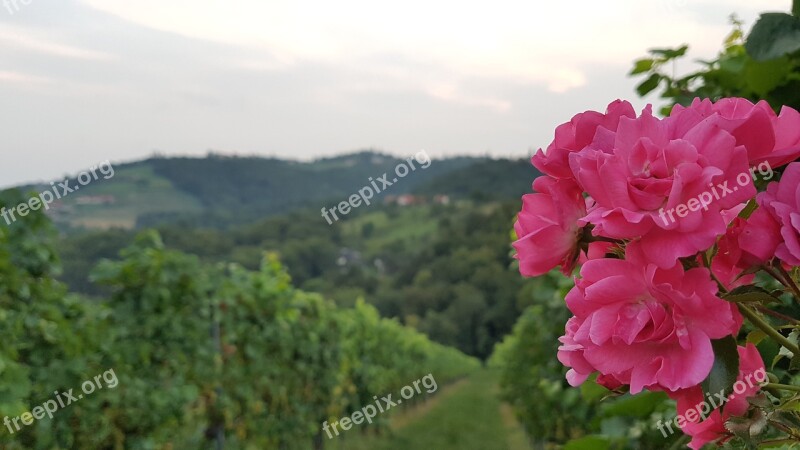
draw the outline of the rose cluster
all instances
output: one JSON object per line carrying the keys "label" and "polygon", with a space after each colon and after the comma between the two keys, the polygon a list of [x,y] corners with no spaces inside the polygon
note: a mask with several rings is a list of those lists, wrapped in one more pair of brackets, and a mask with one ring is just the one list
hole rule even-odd
{"label": "rose cluster", "polygon": [[[745,99],[729,98],[714,102],[696,99],[689,107],[676,106],[668,117],[658,119],[647,106],[638,116],[628,101],[611,102],[605,113],[588,111],[557,127],[553,143],[533,156],[532,163],[543,175],[533,182],[534,193],[525,195],[515,228],[518,239],[514,244],[522,275],[539,276],[557,267],[567,276],[580,264],[580,274],[565,301],[573,316],[568,322],[557,356],[570,369],[567,376],[571,385],[580,384],[597,371],[599,383],[611,388],[627,385],[634,394],[645,389],[664,391],[677,400],[696,396],[701,382],[708,377],[715,359],[711,341],[738,334],[743,320],[735,304],[721,298],[720,289],[731,289],[753,280],[753,269],[776,259],[787,266],[800,266],[800,163],[792,162],[800,156],[800,113],[786,107],[777,115],[766,102],[754,104]],[[693,436],[692,448],[724,436],[723,417],[745,413],[741,404],[686,425],[682,431]],[[782,171],[780,182],[771,182],[760,194],[753,179],[755,166]],[[761,365],[760,357],[748,350],[749,365]],[[659,218],[665,211],[678,211],[673,222]]]}

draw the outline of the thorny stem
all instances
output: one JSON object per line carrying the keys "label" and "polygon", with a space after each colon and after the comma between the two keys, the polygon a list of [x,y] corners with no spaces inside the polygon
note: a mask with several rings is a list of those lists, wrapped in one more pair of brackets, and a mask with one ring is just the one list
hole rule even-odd
{"label": "thorny stem", "polygon": [[769,420],[769,423],[779,430],[784,432],[793,438],[790,442],[797,442],[800,438],[795,431],[781,423],[777,421],[773,420]]}
{"label": "thorny stem", "polygon": [[768,383],[762,387],[768,389],[783,390],[787,391],[800,392],[800,386],[789,385],[776,383]]}
{"label": "thorny stem", "polygon": [[[793,356],[800,356],[800,347],[790,341],[765,321],[755,312],[745,305],[740,303],[736,303],[740,311],[752,324],[758,328],[792,352]],[[721,292],[726,293],[728,292],[717,279],[717,281],[720,285]]]}
{"label": "thorny stem", "polygon": [[790,444],[795,443],[798,441],[796,439],[792,438],[786,438],[782,439],[777,439],[762,441],[761,444],[763,446],[776,446],[786,444]]}
{"label": "thorny stem", "polygon": [[792,352],[793,356],[800,356],[800,347],[796,344],[793,343],[772,327],[755,312],[743,304],[737,303],[740,311],[753,325],[778,342],[790,351]]}
{"label": "thorny stem", "polygon": [[781,263],[777,263],[776,266],[785,279],[787,287],[791,289],[795,297],[795,300],[800,300],[800,290],[789,273],[784,268]]}
{"label": "thorny stem", "polygon": [[778,264],[779,269],[780,268],[781,272],[777,272],[771,267],[767,265],[763,265],[761,268],[784,286],[790,290],[795,300],[796,301],[800,302],[800,291],[797,286],[793,281],[788,273]]}
{"label": "thorny stem", "polygon": [[800,325],[800,320],[795,319],[786,315],[776,312],[762,305],[756,305],[756,308],[761,312],[772,316],[782,320],[796,325]]}
{"label": "thorny stem", "polygon": [[760,267],[770,275],[778,281],[783,285],[787,287],[788,287],[786,282],[782,277],[781,275],[776,272],[768,265],[764,265]]}

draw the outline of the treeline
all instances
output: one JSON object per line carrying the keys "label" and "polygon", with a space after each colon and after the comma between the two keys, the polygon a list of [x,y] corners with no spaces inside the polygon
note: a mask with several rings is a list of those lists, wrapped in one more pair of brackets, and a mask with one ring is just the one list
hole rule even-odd
{"label": "treeline", "polygon": [[[252,270],[258,270],[264,250],[277,252],[297,287],[307,291],[318,292],[342,306],[351,307],[359,296],[376,307],[383,317],[394,318],[427,334],[435,341],[481,358],[488,357],[495,343],[508,334],[522,311],[532,300],[520,294],[525,281],[509,268],[513,261],[510,254],[509,233],[517,203],[457,201],[449,205],[398,206],[392,205],[373,205],[332,226],[327,224],[317,210],[301,211],[222,231],[213,228],[162,226],[157,228],[167,246],[195,255],[209,263],[232,261]],[[102,297],[110,293],[108,289],[88,280],[89,271],[99,259],[112,257],[132,241],[135,233],[131,231],[112,230],[67,236],[59,244],[59,252],[69,262],[61,278],[76,291]]]}
{"label": "treeline", "polygon": [[[299,208],[329,203],[334,204],[346,199],[358,189],[367,184],[370,177],[377,178],[385,172],[391,173],[404,159],[371,151],[357,153],[305,163],[274,158],[225,156],[210,154],[205,158],[154,158],[138,163],[152,166],[155,173],[167,179],[176,188],[195,197],[207,209],[201,214],[181,214],[165,213],[141,215],[137,222],[140,227],[179,222],[185,224],[200,221],[221,228],[250,222],[264,216],[285,213]],[[418,171],[392,186],[387,194],[394,195],[406,194],[441,177],[447,179],[452,172],[473,165],[479,166],[488,161],[482,158],[456,157],[434,161],[426,169]],[[117,169],[124,171],[125,165]]]}
{"label": "treeline", "polygon": [[[304,208],[312,208],[317,211],[324,205],[332,207],[386,172],[390,181],[398,164],[404,164],[404,159],[371,151],[312,161],[300,162],[274,158],[209,155],[204,158],[175,157],[171,158],[156,156],[146,160],[116,166],[113,181],[88,185],[77,194],[63,199],[63,210],[56,217],[56,223],[60,230],[67,232],[79,231],[86,218],[96,218],[99,223],[108,218],[103,208],[79,203],[88,196],[113,198],[112,208],[133,219],[139,229],[171,224],[192,228],[200,224],[206,228],[226,229],[255,222],[265,217],[288,213]],[[416,170],[375,197],[373,203],[383,203],[387,196],[410,194],[430,200],[437,196],[446,196],[452,200],[468,198],[480,201],[501,201],[516,200],[530,188],[531,167],[526,160],[490,159],[486,157],[453,157],[444,159],[434,159],[423,169]],[[48,185],[21,187],[38,191]]]}
{"label": "treeline", "polygon": [[[165,248],[157,232],[143,233],[113,261],[105,261],[93,271],[92,279],[109,287],[109,298],[90,301],[69,293],[55,278],[60,263],[52,247],[53,229],[44,216],[35,212],[10,227],[0,227],[0,325],[5,342],[0,353],[0,416],[18,417],[54,396],[50,393],[75,390],[94,376],[113,368],[119,382],[115,388],[98,391],[57,411],[52,419],[46,418],[20,428],[0,429],[0,444],[7,449],[255,449],[272,448],[284,450],[322,448],[321,424],[361,409],[377,396],[391,393],[431,372],[441,386],[479,367],[478,361],[450,348],[435,344],[419,333],[392,320],[379,318],[375,309],[362,303],[351,309],[338,308],[320,296],[293,288],[290,278],[274,256],[265,256],[258,270],[249,270],[235,264],[202,262],[198,257]],[[16,204],[22,199],[7,193],[0,199],[0,205]]]}
{"label": "treeline", "polygon": [[532,179],[540,175],[536,169],[531,166],[529,159],[521,158],[519,159],[502,159],[482,161],[453,171],[444,176],[438,177],[416,188],[412,193],[431,196],[436,195],[447,195],[453,198],[469,198],[480,201],[500,201],[517,200],[524,194],[530,191]]}

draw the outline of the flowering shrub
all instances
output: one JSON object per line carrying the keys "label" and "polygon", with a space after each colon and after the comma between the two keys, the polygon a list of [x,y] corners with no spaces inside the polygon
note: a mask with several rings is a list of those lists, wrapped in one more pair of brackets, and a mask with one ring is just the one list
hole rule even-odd
{"label": "flowering shrub", "polygon": [[[666,118],[654,117],[649,106],[638,115],[627,101],[612,102],[605,113],[587,111],[558,127],[552,144],[534,155],[531,163],[544,174],[533,182],[534,193],[525,195],[515,227],[518,240],[514,244],[522,275],[539,276],[557,267],[568,277],[580,266],[574,285],[565,298],[571,314],[557,357],[569,369],[567,380],[575,387],[597,372],[597,382],[616,392],[662,391],[678,401],[679,411],[707,392],[730,392],[744,368],[765,368],[756,346],[737,347],[745,316],[761,340],[767,336],[783,347],[780,352],[800,368],[800,355],[795,332],[787,336],[780,330],[796,327],[800,322],[774,310],[800,302],[796,269],[800,264],[800,162],[792,162],[800,158],[800,113],[785,106],[778,116],[766,102],[753,103],[742,98],[727,98],[714,102],[696,99],[689,107],[676,106]],[[798,413],[774,408],[771,402],[760,401],[768,390],[779,401],[779,390],[800,391],[795,385],[774,382],[756,386],[722,406],[679,426],[691,439],[690,447],[697,449],[709,442],[741,438],[750,443],[800,437]],[[791,377],[785,369],[772,378]]]}

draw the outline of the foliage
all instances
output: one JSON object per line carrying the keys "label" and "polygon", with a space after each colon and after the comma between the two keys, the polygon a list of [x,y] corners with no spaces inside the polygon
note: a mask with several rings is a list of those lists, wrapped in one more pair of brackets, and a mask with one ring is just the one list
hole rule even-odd
{"label": "foliage", "polygon": [[[403,159],[370,151],[358,153],[306,163],[271,158],[245,157],[228,157],[212,154],[205,158],[155,158],[148,161],[156,173],[168,180],[178,189],[195,197],[205,208],[202,214],[185,214],[177,215],[163,214],[142,216],[138,222],[139,226],[151,226],[177,220],[184,225],[190,225],[200,219],[205,223],[223,227],[227,225],[247,223],[267,215],[286,213],[310,205],[325,204],[333,206],[369,183],[370,177],[377,178],[385,172],[392,172]],[[439,177],[448,177],[450,173],[469,165],[482,163],[482,159],[461,157],[436,161],[424,170],[417,170],[387,190],[386,195],[397,195],[409,193],[417,187]]]}
{"label": "foliage", "polygon": [[[429,341],[425,336],[392,320],[380,319],[375,309],[361,302],[354,310],[341,309],[318,295],[297,290],[275,255],[267,255],[256,272],[231,263],[208,264],[199,258],[166,248],[157,232],[144,232],[114,261],[105,261],[94,270],[91,280],[105,284],[110,293],[109,300],[87,300],[66,293],[65,287],[53,279],[59,267],[52,246],[53,230],[41,212],[34,212],[10,227],[0,227],[0,313],[7,342],[0,354],[0,415],[15,417],[51,398],[51,392],[77,388],[93,376],[113,368],[118,380],[117,387],[96,392],[15,434],[0,433],[0,442],[7,449],[121,449],[218,448],[243,449],[279,448],[285,450],[321,448],[321,423],[372,403],[372,396],[390,393],[430,372],[442,386],[479,368],[479,361]],[[23,197],[18,193],[5,192],[1,205],[16,205]]]}
{"label": "foliage", "polygon": [[[154,156],[145,160],[116,165],[113,177],[90,184],[51,205],[50,213],[59,230],[72,233],[90,229],[103,229],[118,227],[139,229],[169,224],[193,228],[199,226],[222,229],[251,223],[267,216],[284,214],[312,205],[317,212],[322,205],[334,206],[385,172],[391,174],[404,159],[370,150],[336,157],[305,162],[275,158],[210,155],[200,158]],[[481,165],[491,168],[499,164],[514,164],[508,161],[497,162],[483,157],[448,157],[434,160],[425,170],[416,170],[388,189],[385,195],[409,194],[422,187],[441,180],[445,187],[451,185],[450,178],[469,166],[473,174],[482,173]],[[486,181],[498,192],[510,191],[503,179],[486,177]],[[39,191],[51,189],[49,182],[23,188]],[[384,194],[374,196],[374,202],[382,202]],[[440,193],[427,191],[423,195],[435,195]],[[524,179],[520,178],[521,187],[525,185]],[[78,183],[72,178],[71,185]]]}
{"label": "foliage", "polygon": [[[106,330],[103,320],[106,316],[106,308],[88,303],[67,293],[63,285],[53,279],[59,268],[59,262],[52,245],[54,230],[44,215],[39,212],[32,212],[9,226],[0,228],[0,326],[4,341],[0,356],[0,416],[16,417],[49,399],[54,391],[62,392],[76,386],[88,376],[100,373],[104,368],[102,357],[97,354],[99,338]],[[5,449],[55,448],[67,442],[79,449],[92,427],[80,419],[86,414],[95,414],[95,426],[101,426],[104,407],[94,398],[88,398],[72,408],[62,411],[58,421],[41,421],[13,433],[4,428],[0,436],[0,443]],[[19,191],[7,191],[0,196],[0,207],[8,208],[27,199]]]}
{"label": "foliage", "polygon": [[[373,205],[364,213],[330,227],[316,210],[298,211],[223,231],[211,228],[161,226],[158,230],[168,246],[197,256],[207,263],[235,262],[251,270],[258,269],[264,249],[279,254],[295,284],[305,290],[321,293],[341,306],[352,307],[359,296],[375,306],[384,317],[392,317],[425,333],[437,342],[458,347],[462,352],[481,357],[487,357],[494,344],[509,332],[528,299],[518,298],[523,281],[506,269],[511,262],[505,229],[514,204],[460,201],[450,205],[421,205],[402,207],[391,205]],[[59,244],[59,252],[71,262],[62,279],[73,289],[89,295],[104,296],[109,294],[108,287],[88,282],[87,269],[99,259],[110,257],[133,239],[133,232],[110,230],[66,236]],[[373,231],[366,237],[362,230],[370,224]]]}
{"label": "foliage", "polygon": [[765,100],[774,106],[786,105],[796,109],[800,108],[800,51],[800,18],[778,13],[764,13],[746,38],[742,23],[734,15],[731,19],[734,29],[725,40],[721,51],[716,58],[710,61],[698,61],[701,69],[679,76],[670,71],[686,56],[689,46],[685,45],[675,49],[650,49],[650,55],[635,62],[630,75],[646,77],[636,89],[642,97],[656,90],[669,103],[661,112],[666,115],[674,104],[689,105],[695,97],[717,99],[724,97],[743,97],[752,101]]}
{"label": "foliage", "polygon": [[518,198],[529,190],[530,186],[529,180],[537,175],[526,159],[511,160],[497,159],[475,164],[456,170],[444,176],[438,177],[416,188],[413,193],[423,195],[447,195],[453,199],[470,198],[477,200],[492,200],[501,201],[513,198]]}

